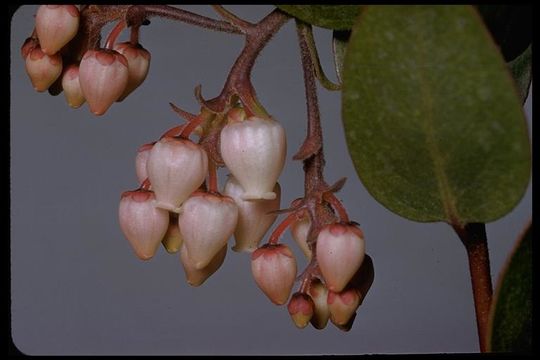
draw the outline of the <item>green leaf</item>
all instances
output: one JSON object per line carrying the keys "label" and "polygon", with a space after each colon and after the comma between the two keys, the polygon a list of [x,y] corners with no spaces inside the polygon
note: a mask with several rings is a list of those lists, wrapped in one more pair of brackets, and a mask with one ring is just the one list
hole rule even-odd
{"label": "green leaf", "polygon": [[514,78],[521,98],[523,103],[525,103],[529,92],[530,86],[532,79],[532,48],[530,45],[525,52],[521,55],[516,58],[512,61],[508,63],[512,74]]}
{"label": "green leaf", "polygon": [[525,51],[532,41],[532,23],[533,9],[531,5],[481,5],[477,6],[478,10],[495,41],[498,45],[506,61],[508,62],[514,59]]}
{"label": "green leaf", "polygon": [[506,64],[494,45],[480,18],[472,6],[371,6],[363,11],[353,29],[345,57],[343,77],[342,112],[348,147],[358,175],[371,195],[390,210],[406,218],[421,222],[444,221],[451,223],[484,223],[495,220],[509,212],[519,201],[525,192],[530,176],[530,156],[527,129],[522,107]]}
{"label": "green leaf", "polygon": [[532,352],[532,244],[531,225],[529,224],[523,235],[518,241],[501,274],[493,300],[489,326],[488,342],[490,351],[503,352]]}
{"label": "green leaf", "polygon": [[334,60],[336,71],[337,77],[340,83],[342,83],[343,63],[348,42],[350,35],[351,31],[346,31],[334,30],[333,32],[332,47],[334,55]]}
{"label": "green leaf", "polygon": [[307,23],[317,26],[332,29],[336,29],[340,30],[349,29],[353,26],[356,18],[360,12],[362,6],[356,5],[275,5],[281,10]]}

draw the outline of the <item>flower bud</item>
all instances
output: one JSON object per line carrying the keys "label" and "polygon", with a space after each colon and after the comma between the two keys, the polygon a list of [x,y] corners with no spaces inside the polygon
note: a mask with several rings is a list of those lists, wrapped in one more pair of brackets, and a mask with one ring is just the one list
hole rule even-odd
{"label": "flower bud", "polygon": [[329,290],[336,292],[342,291],[361,265],[365,254],[365,244],[362,231],[358,228],[352,225],[335,223],[325,226],[320,232],[317,239],[316,249],[318,264],[326,284]]}
{"label": "flower bud", "polygon": [[279,183],[275,184],[274,191],[277,195],[275,199],[270,200],[250,201],[246,201],[242,199],[244,191],[234,176],[230,175],[225,185],[223,193],[233,198],[238,208],[238,222],[234,234],[235,240],[235,244],[232,249],[238,252],[252,252],[257,249],[260,242],[277,217],[277,214],[269,214],[269,212],[279,209],[281,192]]}
{"label": "flower bud", "polygon": [[284,128],[276,120],[251,117],[244,121],[238,122],[232,121],[222,129],[220,137],[220,145],[221,155],[226,166],[235,177],[245,191],[242,197],[244,200],[273,199],[277,197],[273,190],[285,163],[286,151],[286,140]]}
{"label": "flower bud", "polygon": [[167,231],[162,240],[162,244],[168,253],[175,253],[179,251],[183,243],[183,239],[180,230],[178,226],[178,215],[174,213],[169,213],[169,225]]}
{"label": "flower bud", "polygon": [[153,257],[167,230],[169,222],[169,216],[167,211],[153,207],[154,193],[150,191],[140,190],[134,191],[127,191],[122,194],[119,209],[119,220],[121,229],[124,235],[127,239],[138,257],[143,260],[147,260]]}
{"label": "flower bud", "polygon": [[128,74],[129,72],[128,82],[124,91],[117,101],[121,101],[139,86],[145,79],[148,73],[149,69],[151,56],[150,53],[139,44],[134,45],[129,42],[124,42],[122,43],[117,43],[114,47],[115,50],[124,55],[128,63]]}
{"label": "flower bud", "polygon": [[44,53],[39,46],[34,46],[28,53],[26,57],[26,71],[30,79],[35,90],[39,92],[42,92],[46,90],[58,79],[62,72],[62,58],[58,53],[50,56]]}
{"label": "flower bud", "polygon": [[135,161],[136,171],[136,175],[139,183],[143,183],[148,177],[147,168],[147,161],[149,157],[151,149],[153,148],[154,143],[148,143],[150,144],[145,144],[139,147],[136,157]]}
{"label": "flower bud", "polygon": [[103,115],[108,109],[122,94],[128,82],[128,66],[126,58],[114,50],[102,49],[97,50],[88,50],[84,55],[79,67],[79,79],[82,92],[88,103],[91,112],[97,115]]}
{"label": "flower bud", "polygon": [[207,266],[215,255],[225,246],[229,238],[233,234],[238,218],[238,209],[233,199],[227,196],[220,196],[208,193],[199,192],[195,192],[184,203],[178,218],[178,225],[191,259],[196,269],[201,269]]}
{"label": "flower bud", "polygon": [[360,304],[361,299],[357,289],[350,287],[338,293],[331,291],[328,292],[327,302],[330,313],[331,322],[337,325],[345,325],[356,311]]}
{"label": "flower bud", "polygon": [[286,303],[294,284],[297,270],[296,261],[292,252],[289,247],[283,244],[266,244],[253,252],[251,256],[251,267],[253,276],[256,283],[266,296],[276,305],[282,305]]}
{"label": "flower bud", "polygon": [[326,287],[319,279],[314,278],[311,283],[308,292],[314,303],[314,312],[313,316],[310,321],[313,326],[317,329],[321,329],[325,328],[330,317],[330,312],[328,306],[327,300],[328,294],[328,290]]}
{"label": "flower bud", "polygon": [[308,234],[311,224],[310,218],[306,215],[299,220],[293,222],[290,228],[291,233],[293,238],[300,248],[308,260],[311,260],[312,252],[307,242],[307,238]]}
{"label": "flower bud", "polygon": [[194,143],[188,139],[181,139],[169,137],[165,137],[156,142],[150,151],[146,167],[148,177],[155,193],[157,202],[155,205],[164,209],[175,212],[179,212],[179,206],[204,182],[208,169],[208,159],[206,153],[202,147]]}
{"label": "flower bud", "polygon": [[26,39],[21,47],[21,56],[25,61],[28,55],[35,47],[39,46],[39,43],[37,38],[33,37],[30,37]]}
{"label": "flower bud", "polygon": [[44,52],[49,55],[53,55],[57,52],[72,39],[77,34],[79,23],[79,11],[75,5],[41,5],[38,10],[35,19],[37,36]]}
{"label": "flower bud", "polygon": [[227,249],[227,245],[224,246],[218,251],[207,265],[201,269],[198,269],[192,259],[189,255],[189,251],[184,243],[180,251],[180,259],[183,266],[185,272],[186,280],[190,286],[199,286],[203,284],[207,279],[219,269],[223,263],[226,255]]}
{"label": "flower bud", "polygon": [[289,302],[288,307],[288,311],[294,323],[297,327],[301,329],[306,327],[314,314],[314,303],[310,296],[304,293],[296,292],[292,296]]}
{"label": "flower bud", "polygon": [[85,101],[85,99],[80,86],[79,79],[79,66],[74,64],[70,64],[64,71],[62,77],[62,86],[66,100],[69,106],[73,108],[79,108]]}
{"label": "flower bud", "polygon": [[333,323],[335,326],[342,331],[346,332],[350,331],[353,325],[355,319],[357,315],[357,314],[355,311],[350,317],[347,323],[342,325]]}

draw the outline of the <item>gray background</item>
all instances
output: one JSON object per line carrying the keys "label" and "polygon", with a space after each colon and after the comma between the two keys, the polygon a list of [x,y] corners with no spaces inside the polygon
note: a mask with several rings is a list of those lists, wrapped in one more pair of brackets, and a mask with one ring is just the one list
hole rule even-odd
{"label": "gray background", "polygon": [[[134,163],[137,146],[155,140],[167,129],[181,122],[167,105],[170,101],[194,113],[199,110],[192,91],[200,83],[207,99],[218,94],[243,43],[242,37],[214,32],[158,18],[142,30],[142,44],[153,54],[149,76],[140,88],[101,117],[91,116],[86,105],[76,111],[68,107],[63,97],[33,92],[18,49],[32,30],[36,5],[18,9],[12,20],[11,59],[11,255],[12,336],[18,348],[28,354],[330,354],[478,352],[475,317],[465,250],[451,228],[443,223],[418,224],[391,213],[373,199],[358,180],[346,149],[340,115],[340,92],[319,91],[327,160],[326,175],[330,183],[346,175],[349,179],[340,194],[352,219],[361,223],[375,267],[375,281],[349,333],[343,333],[330,324],[323,331],[295,328],[285,307],[273,306],[256,286],[251,276],[249,255],[229,251],[221,269],[199,288],[187,286],[178,255],[168,255],[162,247],[149,263],[137,260],[119,228],[116,211],[122,191],[137,188]],[[288,22],[262,53],[254,70],[253,82],[262,103],[286,128],[288,139],[288,162],[281,178],[283,207],[303,194],[303,174],[300,163],[290,160],[305,135],[305,109],[302,78],[294,22]],[[519,205],[503,218],[487,226],[494,284],[508,253],[532,213],[531,185]],[[333,80],[330,30],[314,29],[323,66]],[[272,6],[227,6],[252,22],[262,18]],[[302,270],[306,262],[288,234],[282,240],[294,249]],[[187,6],[183,8],[209,16],[215,16],[209,6]],[[525,106],[531,129],[532,112],[530,97]]]}

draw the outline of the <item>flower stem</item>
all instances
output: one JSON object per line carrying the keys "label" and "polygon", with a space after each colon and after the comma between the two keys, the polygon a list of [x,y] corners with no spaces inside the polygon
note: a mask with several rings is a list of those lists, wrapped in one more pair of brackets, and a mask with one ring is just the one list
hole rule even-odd
{"label": "flower stem", "polygon": [[491,278],[488,246],[485,228],[485,224],[481,223],[469,223],[464,226],[452,225],[455,231],[464,245],[467,252],[474,300],[480,349],[481,352],[487,352],[487,343],[488,323],[493,291]]}
{"label": "flower stem", "polygon": [[107,38],[105,46],[106,49],[112,50],[117,39],[120,34],[124,28],[125,28],[126,24],[124,20],[120,20],[116,25],[111,31]]}

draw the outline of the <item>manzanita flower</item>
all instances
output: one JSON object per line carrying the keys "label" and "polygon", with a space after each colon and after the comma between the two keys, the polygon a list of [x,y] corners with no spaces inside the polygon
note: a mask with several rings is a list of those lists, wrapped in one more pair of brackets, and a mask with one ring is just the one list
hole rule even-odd
{"label": "manzanita flower", "polygon": [[342,291],[361,265],[365,254],[365,243],[362,231],[357,226],[346,224],[335,223],[326,226],[321,230],[317,238],[316,253],[319,267],[325,282],[329,290],[336,292]]}
{"label": "manzanita flower", "polygon": [[245,191],[242,197],[244,200],[273,199],[277,196],[273,190],[285,163],[286,151],[286,140],[284,128],[276,121],[270,118],[266,119],[255,117],[242,121],[231,121],[222,129],[220,137],[220,147],[221,155],[226,166],[235,177]]}
{"label": "manzanita flower", "polygon": [[321,329],[325,328],[330,317],[330,312],[327,301],[328,294],[328,290],[324,284],[318,278],[314,278],[311,283],[308,292],[314,303],[314,313],[310,321],[313,326],[317,329]]}
{"label": "manzanita flower", "polygon": [[361,299],[357,289],[350,287],[338,293],[331,291],[328,292],[327,302],[330,313],[330,320],[337,325],[345,325],[356,311],[360,304]]}
{"label": "manzanita flower", "polygon": [[203,284],[207,279],[219,269],[223,263],[226,256],[227,250],[227,245],[223,246],[214,256],[206,266],[201,269],[198,269],[189,254],[189,250],[187,248],[184,243],[180,251],[180,259],[184,269],[186,280],[190,286],[199,286]]}
{"label": "manzanita flower", "polygon": [[122,194],[119,209],[119,221],[122,232],[129,242],[138,257],[143,260],[148,260],[154,256],[167,230],[169,223],[169,216],[167,212],[153,206],[154,194],[152,191],[140,190],[134,191],[127,191]]}
{"label": "manzanita flower", "polygon": [[314,303],[310,296],[306,293],[296,292],[292,296],[289,302],[288,307],[288,311],[295,325],[300,329],[305,328],[309,324],[310,320],[314,314]]}
{"label": "manzanita flower", "polygon": [[292,223],[290,229],[293,238],[300,248],[308,260],[311,260],[312,252],[307,242],[307,238],[311,223],[309,216],[305,215],[300,219]]}
{"label": "manzanita flower", "polygon": [[58,54],[48,55],[43,52],[40,46],[35,46],[27,53],[25,65],[27,73],[35,90],[39,92],[42,92],[46,90],[58,79],[62,72],[62,57]]}
{"label": "manzanita flower", "polygon": [[35,20],[37,36],[44,52],[49,55],[53,55],[71,40],[77,33],[79,25],[79,11],[75,5],[41,5],[38,9]]}
{"label": "manzanita flower", "polygon": [[87,101],[91,112],[97,115],[103,115],[108,109],[122,94],[127,84],[129,75],[128,70],[128,64],[126,58],[116,51],[107,49],[100,49],[98,50],[88,50],[84,55],[79,67],[79,78],[80,84],[83,94]]}
{"label": "manzanita flower", "polygon": [[21,56],[25,61],[27,57],[30,52],[37,46],[39,46],[39,42],[37,38],[33,37],[30,37],[26,39],[21,47]]}
{"label": "manzanita flower", "polygon": [[233,233],[237,223],[238,215],[238,209],[233,199],[227,196],[213,195],[215,194],[200,192],[195,192],[184,203],[178,217],[178,223],[185,245],[189,252],[191,258],[196,269],[201,269],[207,266],[220,249],[226,245],[228,240]]}
{"label": "manzanita flower", "polygon": [[150,144],[145,144],[139,147],[136,157],[135,161],[136,173],[137,178],[140,183],[144,182],[148,177],[147,166],[147,161],[149,157],[151,149],[153,148],[154,143],[148,143]]}
{"label": "manzanita flower", "polygon": [[297,267],[295,258],[289,247],[283,244],[266,244],[256,250],[251,255],[251,264],[252,274],[257,285],[263,292],[274,304],[281,305],[286,303],[293,287],[297,271]]}
{"label": "manzanita flower", "polygon": [[164,137],[154,144],[151,150],[147,162],[146,169],[152,188],[156,195],[156,206],[171,211],[178,212],[181,204],[203,183],[208,172],[208,158],[203,148],[199,145],[194,143],[190,140],[170,137]]}
{"label": "manzanita flower", "polygon": [[238,222],[234,234],[235,240],[235,244],[232,249],[238,252],[252,252],[258,248],[260,242],[277,217],[277,214],[269,213],[279,209],[280,205],[281,190],[278,182],[273,189],[276,194],[276,198],[271,200],[247,201],[242,199],[243,189],[233,175],[230,175],[225,185],[223,193],[233,198],[238,207]]}
{"label": "manzanita flower", "polygon": [[129,42],[124,42],[122,43],[117,43],[114,47],[115,50],[124,55],[128,63],[128,71],[129,73],[128,82],[123,93],[117,101],[121,101],[137,88],[145,79],[148,73],[149,69],[151,56],[150,53],[139,44],[135,45]]}
{"label": "manzanita flower", "polygon": [[169,225],[167,231],[162,240],[162,244],[168,253],[174,253],[178,252],[183,244],[183,239],[180,231],[178,225],[178,215],[174,213],[169,213]]}
{"label": "manzanita flower", "polygon": [[66,100],[69,106],[73,108],[78,108],[85,102],[85,98],[83,94],[80,86],[79,77],[79,66],[75,64],[72,64],[65,68],[62,77],[62,86]]}

